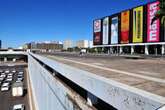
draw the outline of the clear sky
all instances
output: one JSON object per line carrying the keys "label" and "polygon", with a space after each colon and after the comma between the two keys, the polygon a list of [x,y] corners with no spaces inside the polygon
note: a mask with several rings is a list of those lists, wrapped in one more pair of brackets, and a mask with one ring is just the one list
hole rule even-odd
{"label": "clear sky", "polygon": [[66,39],[70,39],[75,41],[83,39],[92,40],[92,23],[94,19],[109,15],[127,9],[149,2],[151,0],[0,0],[0,39],[2,40],[2,44],[5,48],[9,47],[13,47],[15,48],[25,43],[33,41],[48,41],[52,40],[57,41],[62,41]]}

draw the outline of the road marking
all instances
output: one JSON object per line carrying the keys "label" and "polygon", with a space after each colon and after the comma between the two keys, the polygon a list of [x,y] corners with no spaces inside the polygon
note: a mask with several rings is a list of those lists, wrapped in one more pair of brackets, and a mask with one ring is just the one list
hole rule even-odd
{"label": "road marking", "polygon": [[104,64],[100,63],[91,63],[94,65],[100,66],[104,66]]}
{"label": "road marking", "polygon": [[136,72],[148,75],[152,75],[153,77],[153,74],[158,75],[162,74],[161,73],[157,73],[149,71],[138,71]]}
{"label": "road marking", "polygon": [[136,74],[138,73],[133,73],[125,71],[120,71],[122,70],[115,69],[104,67],[99,66],[91,64],[81,62],[75,61],[68,59],[64,58],[54,57],[55,58],[67,61],[79,64],[92,67],[100,69],[109,71],[119,73],[128,75],[140,78],[152,81],[160,83],[165,83],[165,79],[162,79],[149,76],[142,75]]}

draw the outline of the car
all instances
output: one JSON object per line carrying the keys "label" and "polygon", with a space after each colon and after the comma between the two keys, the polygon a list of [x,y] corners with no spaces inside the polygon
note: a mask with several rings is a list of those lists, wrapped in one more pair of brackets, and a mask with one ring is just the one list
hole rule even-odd
{"label": "car", "polygon": [[13,76],[12,75],[8,75],[7,78],[12,78]]}
{"label": "car", "polygon": [[9,73],[11,71],[7,70],[6,69],[5,73]]}
{"label": "car", "polygon": [[4,79],[4,77],[0,77],[0,81],[3,81]]}
{"label": "car", "polygon": [[5,77],[7,76],[5,74],[1,74],[0,77],[6,78]]}
{"label": "car", "polygon": [[17,77],[17,81],[23,81],[23,77],[19,77],[18,79]]}
{"label": "car", "polygon": [[5,82],[1,85],[4,86],[9,86],[10,83],[9,82]]}
{"label": "car", "polygon": [[16,80],[17,83],[23,82],[20,80]]}
{"label": "car", "polygon": [[23,75],[23,73],[19,73],[16,75]]}
{"label": "car", "polygon": [[17,75],[17,78],[23,78],[23,75]]}
{"label": "car", "polygon": [[13,106],[13,110],[25,110],[25,105],[23,104],[18,104]]}
{"label": "car", "polygon": [[21,71],[17,73],[22,74],[25,72]]}
{"label": "car", "polygon": [[9,73],[8,75],[13,75],[13,73]]}
{"label": "car", "polygon": [[4,91],[8,91],[9,89],[9,83],[6,82],[2,84],[1,89],[2,93]]}
{"label": "car", "polygon": [[1,73],[1,75],[7,75],[5,73]]}
{"label": "car", "polygon": [[13,80],[12,78],[7,78],[6,81],[8,82],[9,80],[9,82]]}
{"label": "car", "polygon": [[9,86],[3,86],[5,87],[1,87],[1,91],[3,92],[4,91],[8,91],[9,90]]}
{"label": "car", "polygon": [[16,73],[16,70],[13,70],[12,73]]}

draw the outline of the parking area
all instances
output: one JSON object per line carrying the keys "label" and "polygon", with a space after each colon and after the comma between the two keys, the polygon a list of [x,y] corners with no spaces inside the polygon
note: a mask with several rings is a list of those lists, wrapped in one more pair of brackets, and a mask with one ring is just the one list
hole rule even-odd
{"label": "parking area", "polygon": [[[17,66],[11,65],[13,66],[0,66],[0,110],[13,110],[13,106],[15,105],[22,104],[24,105],[26,110],[30,110],[29,107],[28,101],[27,84],[27,78],[25,69],[28,68],[24,65],[15,65]],[[23,92],[19,91],[22,89],[17,90],[17,87],[14,92],[14,89],[13,89],[15,85],[19,85],[17,84],[22,84],[22,88]],[[22,94],[22,96],[18,96]]]}

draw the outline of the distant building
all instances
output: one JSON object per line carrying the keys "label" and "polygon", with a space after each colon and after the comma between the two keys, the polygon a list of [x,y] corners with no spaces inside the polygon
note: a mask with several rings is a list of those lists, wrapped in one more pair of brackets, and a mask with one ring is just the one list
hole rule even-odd
{"label": "distant building", "polygon": [[34,42],[28,43],[23,46],[25,50],[26,49],[31,49],[36,50],[34,49],[38,50],[47,51],[51,51],[62,50],[63,46],[64,45],[60,42],[56,42],[52,41],[54,42],[46,41],[44,42]]}
{"label": "distant building", "polygon": [[93,48],[93,41],[89,41],[89,48]]}
{"label": "distant building", "polygon": [[70,40],[65,40],[63,43],[63,49],[66,50],[69,48],[72,48],[73,46],[73,42]]}
{"label": "distant building", "polygon": [[89,44],[88,40],[80,40],[76,42],[76,46],[79,48],[88,48],[89,46]]}

